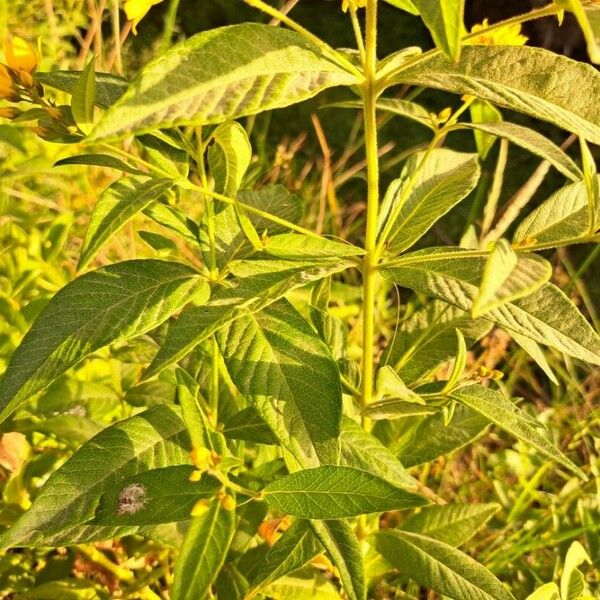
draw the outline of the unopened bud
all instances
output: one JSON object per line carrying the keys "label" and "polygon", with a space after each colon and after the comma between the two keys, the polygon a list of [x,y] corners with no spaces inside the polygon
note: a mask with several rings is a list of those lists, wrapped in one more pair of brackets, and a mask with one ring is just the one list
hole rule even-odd
{"label": "unopened bud", "polygon": [[198,517],[204,515],[207,511],[209,507],[207,500],[201,499],[196,502],[193,507],[191,511],[191,516]]}
{"label": "unopened bud", "polygon": [[0,118],[13,119],[19,116],[22,112],[22,111],[16,108],[12,107],[3,107],[1,108],[0,109]]}

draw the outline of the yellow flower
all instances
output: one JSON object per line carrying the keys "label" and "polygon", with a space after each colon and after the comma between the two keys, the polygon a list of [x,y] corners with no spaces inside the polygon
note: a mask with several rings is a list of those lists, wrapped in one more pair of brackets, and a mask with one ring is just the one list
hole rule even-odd
{"label": "yellow flower", "polygon": [[342,0],[342,9],[345,13],[351,5],[355,9],[362,8],[360,7],[365,7],[366,5],[367,0]]}
{"label": "yellow flower", "polygon": [[14,87],[14,83],[9,70],[5,65],[0,63],[0,99],[15,100],[18,96],[18,95]]}
{"label": "yellow flower", "polygon": [[124,9],[128,19],[132,21],[132,29],[134,34],[137,34],[137,26],[138,24],[154,4],[155,5],[159,3],[163,0],[125,0]]}
{"label": "yellow flower", "polygon": [[18,72],[24,72],[29,75],[34,72],[38,65],[38,55],[35,49],[25,40],[16,36],[7,35],[5,39],[5,55],[8,66]]}
{"label": "yellow flower", "polygon": [[477,36],[464,40],[464,43],[470,45],[513,45],[518,46],[523,45],[528,41],[527,37],[521,34],[521,24],[506,25],[490,31],[484,31],[490,27],[488,19],[484,19],[483,23],[474,25],[471,30],[471,34],[481,32]]}

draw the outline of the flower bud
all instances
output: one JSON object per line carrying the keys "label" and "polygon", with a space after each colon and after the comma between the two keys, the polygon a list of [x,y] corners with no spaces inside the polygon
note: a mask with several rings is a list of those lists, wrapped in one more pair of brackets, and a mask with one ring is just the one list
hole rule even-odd
{"label": "flower bud", "polygon": [[36,50],[25,40],[17,36],[8,35],[5,39],[5,56],[9,67],[17,72],[24,71],[30,75],[34,72],[38,64],[38,56]]}
{"label": "flower bud", "polygon": [[6,65],[0,63],[0,99],[14,100],[18,100],[18,93],[15,88],[13,80],[10,72]]}
{"label": "flower bud", "polygon": [[24,87],[30,89],[34,87],[34,80],[31,74],[25,70],[21,69],[18,73],[19,79]]}
{"label": "flower bud", "polygon": [[22,112],[22,111],[16,108],[12,107],[3,107],[1,108],[0,109],[0,118],[13,119],[19,116]]}

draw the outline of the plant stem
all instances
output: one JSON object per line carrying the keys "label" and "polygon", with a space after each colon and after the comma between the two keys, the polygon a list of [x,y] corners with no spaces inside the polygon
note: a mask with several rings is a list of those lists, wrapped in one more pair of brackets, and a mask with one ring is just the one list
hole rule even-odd
{"label": "plant stem", "polygon": [[367,169],[367,202],[365,244],[365,255],[363,261],[363,326],[362,397],[363,408],[372,401],[374,378],[374,368],[373,351],[377,265],[376,250],[379,195],[379,167],[376,110],[377,93],[375,88],[376,84],[377,46],[377,0],[368,0],[366,8],[366,35],[364,69],[365,81],[363,91],[363,104]]}

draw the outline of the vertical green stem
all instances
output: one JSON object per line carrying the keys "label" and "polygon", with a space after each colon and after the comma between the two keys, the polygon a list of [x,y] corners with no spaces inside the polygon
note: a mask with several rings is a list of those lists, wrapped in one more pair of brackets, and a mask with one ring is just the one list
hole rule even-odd
{"label": "vertical green stem", "polygon": [[366,35],[364,69],[365,79],[363,94],[363,104],[368,185],[365,242],[365,253],[363,262],[363,343],[362,382],[362,402],[364,406],[371,402],[374,384],[374,368],[373,353],[377,266],[376,248],[379,195],[379,169],[376,112],[377,24],[377,0],[367,0],[366,13]]}

